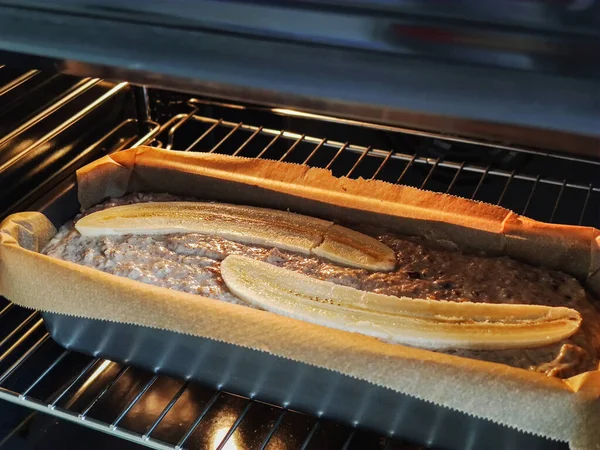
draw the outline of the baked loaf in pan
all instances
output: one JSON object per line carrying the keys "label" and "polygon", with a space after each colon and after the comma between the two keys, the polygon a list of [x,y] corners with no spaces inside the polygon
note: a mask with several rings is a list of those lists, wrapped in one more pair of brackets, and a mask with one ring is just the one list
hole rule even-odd
{"label": "baked loaf in pan", "polygon": [[[547,437],[571,442],[573,447],[594,448],[600,441],[594,422],[600,418],[598,370],[594,370],[563,380],[509,366],[392,344],[370,337],[309,323],[226,302],[217,302],[203,296],[152,286],[39,254],[57,232],[46,218],[37,213],[23,213],[4,221],[0,238],[0,293],[24,306],[58,313],[137,324],[217,339],[330,369],[429,401]],[[593,228],[551,225],[532,221],[495,206],[376,181],[336,179],[327,171],[282,163],[200,154],[191,155],[141,147],[103,158],[78,172],[78,194],[84,210],[110,197],[119,197],[132,192],[168,192],[174,195],[292,211],[339,223],[384,228],[400,235],[418,236],[428,241],[456,244],[464,250],[511,256],[531,264],[565,272],[583,282],[591,293],[600,291],[600,234]],[[241,265],[233,259],[232,270]]]}

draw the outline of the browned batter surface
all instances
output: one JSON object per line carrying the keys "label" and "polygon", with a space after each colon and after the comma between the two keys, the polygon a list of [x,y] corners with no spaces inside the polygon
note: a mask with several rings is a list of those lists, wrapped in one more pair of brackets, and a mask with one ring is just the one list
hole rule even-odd
{"label": "browned batter surface", "polygon": [[[229,292],[220,275],[220,262],[229,254],[242,254],[317,278],[360,289],[389,295],[459,301],[536,304],[552,306],[565,306],[578,310],[583,318],[582,328],[573,336],[561,342],[542,347],[528,349],[483,351],[457,350],[448,353],[544,372],[550,376],[567,377],[598,368],[598,351],[600,347],[600,314],[592,304],[593,300],[576,279],[563,273],[531,266],[506,257],[466,254],[457,249],[415,237],[401,236],[389,233],[371,233],[394,250],[398,263],[394,272],[376,272],[340,266],[328,261],[271,248],[245,245],[220,238],[195,233],[145,236],[135,235],[83,238],[74,228],[72,221],[62,227],[43,252],[49,255],[143,282],[234,303],[246,304]],[[138,202],[188,200],[164,194],[134,194],[118,199],[113,199],[90,209],[86,213],[113,206]]]}

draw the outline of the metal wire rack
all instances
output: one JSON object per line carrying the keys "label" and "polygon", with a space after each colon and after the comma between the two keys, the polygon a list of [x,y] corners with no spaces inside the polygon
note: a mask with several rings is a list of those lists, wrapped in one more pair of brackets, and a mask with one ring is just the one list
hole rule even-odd
{"label": "metal wire rack", "polygon": [[[37,312],[26,311],[0,298],[0,398],[39,411],[152,448],[161,449],[203,448],[228,449],[246,448],[267,449],[292,448],[387,449],[416,449],[421,447],[361,430],[359,424],[351,428],[289,410],[283,406],[265,404],[256,399],[242,397],[192,383],[146,372],[98,357],[93,358],[61,348],[50,339]],[[532,214],[543,220],[598,225],[597,205],[600,188],[593,185],[485,166],[366,146],[253,124],[247,124],[199,114],[203,102],[191,99],[188,112],[175,115],[160,125],[152,123],[146,134],[126,142],[133,145],[143,144],[188,151],[220,152],[235,155],[301,163],[330,169],[337,175],[379,179],[468,196],[514,207],[511,202],[520,201],[519,212]],[[574,159],[573,163],[584,164],[594,172],[597,162]],[[477,177],[465,185],[461,185],[461,176]],[[551,159],[555,157],[539,154],[543,158]]]}
{"label": "metal wire rack", "polygon": [[[78,167],[98,157],[105,151],[115,151],[132,145],[140,138],[137,119],[128,115],[125,111],[130,88],[129,83],[109,83],[100,79],[88,78],[81,79],[64,75],[46,73],[35,70],[26,71],[2,68],[0,72],[0,167],[2,195],[0,199],[0,216],[27,206],[30,202],[50,190]],[[159,130],[159,124],[145,120],[145,127],[151,131]]]}
{"label": "metal wire rack", "polygon": [[[439,157],[435,158],[421,155],[414,151],[404,152],[391,149],[381,149],[288,131],[199,115],[198,111],[204,103],[196,98],[188,101],[191,111],[186,114],[178,114],[165,123],[148,141],[151,145],[172,149],[271,159],[325,168],[333,171],[334,175],[355,178],[359,177],[383,180],[456,195],[497,204],[540,220],[570,224],[597,226],[600,222],[600,186],[596,184],[600,176],[600,160],[592,160],[570,155],[555,154],[528,149],[481,143],[482,146],[508,152],[529,154],[536,158],[531,166],[545,169],[557,165],[562,166],[561,178],[554,178],[535,173],[522,173],[515,169],[509,170]],[[413,130],[374,126],[379,129],[447,140],[447,136]],[[301,118],[336,121],[356,126],[367,127],[372,125],[353,121],[330,118],[301,112]],[[196,126],[196,136],[178,140],[177,136],[185,127]],[[299,116],[297,111],[273,109],[273,113]],[[451,137],[451,140],[475,145],[476,141]],[[589,172],[589,183],[582,183],[583,171]],[[461,187],[460,179],[470,176],[470,183]],[[240,109],[238,105],[222,105],[227,108]],[[574,181],[567,179],[568,173],[578,179]]]}

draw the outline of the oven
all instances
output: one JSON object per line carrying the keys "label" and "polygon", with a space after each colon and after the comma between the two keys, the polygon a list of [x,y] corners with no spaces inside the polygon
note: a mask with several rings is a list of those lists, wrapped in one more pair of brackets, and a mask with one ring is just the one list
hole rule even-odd
{"label": "oven", "polygon": [[[598,5],[594,2],[513,2],[511,11],[473,2],[433,8],[423,2],[300,1],[287,3],[187,1],[173,2],[71,2],[0,2],[0,216],[57,203],[73,185],[75,170],[104,155],[143,145],[178,151],[216,153],[289,162],[331,170],[335,176],[383,180],[496,204],[540,221],[600,227],[600,58],[598,54]],[[340,422],[325,412],[315,415],[228,390],[221,385],[205,385],[62,348],[51,339],[40,313],[22,309],[0,298],[0,449],[66,448],[247,449],[395,449],[446,448],[453,426],[439,421],[414,440],[374,431],[358,423]],[[566,444],[536,439],[534,448],[566,448]],[[478,448],[484,440],[475,440],[461,448]],[[501,448],[516,448],[508,440]]]}

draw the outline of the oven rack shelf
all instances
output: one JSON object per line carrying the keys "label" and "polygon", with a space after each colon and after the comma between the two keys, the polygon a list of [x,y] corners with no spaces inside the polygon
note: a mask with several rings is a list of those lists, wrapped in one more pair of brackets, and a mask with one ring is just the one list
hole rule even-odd
{"label": "oven rack shelf", "polygon": [[[267,405],[256,399],[243,398],[219,390],[218,386],[204,387],[144,372],[97,357],[93,358],[62,349],[50,339],[37,312],[25,311],[4,300],[0,302],[0,398],[45,413],[152,448],[163,449],[204,448],[236,448],[236,439],[253,435],[254,439],[246,448],[275,449],[285,436],[286,448],[395,449],[416,449],[421,447],[399,441],[387,436],[375,436],[360,429],[360,423],[352,427],[341,427],[322,418],[312,418],[278,405]],[[331,169],[338,175],[384,179],[452,193],[460,186],[461,177],[471,174],[477,176],[466,184],[472,198],[504,205],[511,197],[509,193],[516,183],[523,183],[517,188],[523,204],[518,212],[540,212],[540,208],[533,208],[536,192],[546,187],[555,188],[556,196],[543,196],[546,216],[541,220],[556,220],[566,201],[577,210],[563,222],[599,225],[591,205],[597,205],[598,186],[481,166],[474,164],[381,149],[317,137],[294,131],[286,131],[202,115],[197,101],[190,101],[188,112],[174,115],[159,126],[154,122],[130,142],[191,151],[217,152],[298,162]],[[487,180],[500,180],[499,189],[492,198]],[[177,410],[193,410],[193,417],[173,416]],[[152,410],[152,417],[141,415],[140,410]],[[447,172],[445,177],[437,177],[438,172]],[[178,420],[186,424],[182,427],[177,427]]]}
{"label": "oven rack shelf", "polygon": [[[0,377],[0,399],[4,400],[151,448],[165,450],[192,448],[234,449],[239,448],[276,449],[287,439],[290,430],[299,437],[294,441],[287,440],[285,448],[309,449],[313,448],[417,450],[423,447],[366,432],[357,428],[343,427],[320,418],[313,418],[280,406],[264,404],[254,399],[241,397],[213,388],[200,387],[194,384],[155,374],[144,374],[126,365],[121,365],[99,357],[89,357],[61,348],[51,340],[45,331],[39,312],[28,312],[27,317],[15,326],[0,343],[0,365],[3,371]],[[191,407],[190,400],[184,396],[191,391],[205,403],[194,409],[200,411],[186,428],[178,433],[161,429],[164,420],[181,420],[182,412]],[[145,407],[161,401],[161,407],[151,406],[153,416],[135,425],[137,432],[122,426],[123,422],[133,423],[126,417],[139,405]],[[43,398],[32,394],[46,379],[67,368],[70,376],[60,376],[52,382],[51,394]],[[127,393],[126,398],[117,401],[111,391],[123,392],[123,382],[140,378],[135,390]],[[0,299],[0,319],[24,311],[5,300]],[[27,373],[36,358],[46,361],[42,368],[34,374]],[[28,380],[19,391],[4,387],[11,381],[20,384],[20,376]],[[161,438],[170,433],[178,438],[169,441],[154,437],[158,429]],[[238,442],[243,437],[237,436],[244,427],[248,428],[240,435],[255,434],[248,441]],[[73,370],[69,358],[76,359],[81,370]],[[105,410],[99,409],[104,420],[94,417],[103,401]],[[268,422],[257,427],[252,422],[264,420],[266,414]],[[199,428],[208,433],[208,437],[197,435]],[[106,421],[107,410],[112,410],[112,420]],[[198,438],[205,438],[204,446],[198,446]],[[248,425],[244,421],[253,414],[254,418]],[[12,362],[4,371],[4,363],[8,360]],[[169,388],[169,396],[165,398],[166,384]],[[216,423],[211,415],[221,416]],[[333,440],[329,433],[336,433]],[[203,426],[208,422],[208,430]],[[179,419],[170,416],[175,414]]]}
{"label": "oven rack shelf", "polygon": [[[508,152],[519,153],[537,158],[537,166],[572,164],[570,172],[580,175],[580,167],[588,169],[590,176],[587,183],[562,177],[545,176],[538,173],[521,173],[516,169],[508,170],[440,157],[435,158],[418,154],[414,149],[382,149],[280,129],[276,129],[197,114],[203,105],[213,105],[208,101],[190,99],[187,103],[190,108],[188,113],[177,114],[148,136],[145,144],[188,152],[193,151],[272,159],[328,169],[338,176],[380,179],[394,183],[411,185],[419,188],[458,195],[503,206],[538,220],[577,225],[600,226],[600,178],[600,161],[570,155],[549,153],[536,150],[464,139],[414,130],[380,126],[361,122],[331,118],[284,109],[272,109],[273,113],[319,120],[334,120],[346,124],[394,132],[467,143]],[[186,126],[194,124],[200,128],[196,136],[177,142],[176,136]],[[477,178],[470,185],[470,190],[456,189],[461,177],[471,174]],[[557,214],[564,205],[568,192],[577,209],[571,208],[558,219]],[[506,194],[514,189],[522,202],[511,203]],[[442,171],[446,175],[444,184],[432,182]],[[227,110],[244,108],[237,105],[217,104]],[[497,190],[481,190],[488,182],[496,184]],[[532,202],[543,203],[543,208],[532,211]],[[257,145],[253,145],[259,136],[267,139]],[[540,189],[545,189],[542,198],[537,198]],[[386,171],[392,171],[393,175],[383,176]],[[303,153],[299,147],[307,147]]]}
{"label": "oven rack shelf", "polygon": [[[66,75],[32,70],[14,69],[0,66],[0,185],[3,194],[0,198],[0,218],[13,211],[19,211],[64,180],[67,175],[83,165],[102,155],[104,151],[115,151],[133,145],[140,137],[138,130],[142,123],[127,111],[128,97],[132,94],[129,82],[111,83],[98,78],[78,78]],[[159,125],[148,120],[142,126],[150,131],[159,129]]]}

